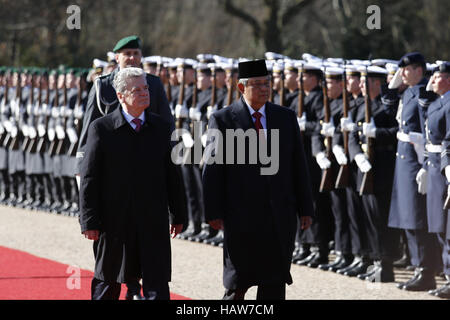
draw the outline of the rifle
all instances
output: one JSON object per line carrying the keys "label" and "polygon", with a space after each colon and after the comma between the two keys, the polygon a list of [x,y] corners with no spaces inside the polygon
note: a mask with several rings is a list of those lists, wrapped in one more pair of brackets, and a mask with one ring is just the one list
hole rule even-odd
{"label": "rifle", "polygon": [[[303,79],[303,64],[302,64],[298,71],[299,71],[299,84],[298,103],[298,111],[297,115],[300,119],[303,116],[304,112],[304,96],[305,98]],[[301,130],[300,133],[303,140],[303,133]]]}
{"label": "rifle", "polygon": [[445,210],[449,210],[450,208],[450,193],[448,194],[447,195],[447,196],[445,200],[443,209]]}
{"label": "rifle", "polygon": [[232,69],[227,71],[228,73],[228,86],[227,97],[227,101],[226,105],[230,105],[233,101],[234,90],[234,86],[233,79],[234,73]]}
{"label": "rifle", "polygon": [[[47,151],[49,156],[54,156],[56,151],[57,143],[57,141],[56,134],[53,140],[54,141],[51,141]],[[55,92],[55,96],[53,102],[53,107],[58,107],[59,105],[59,94],[57,86],[56,85]],[[48,129],[48,124],[49,120],[47,116],[47,121],[46,126]],[[50,116],[52,116],[51,114]]]}
{"label": "rifle", "polygon": [[[22,73],[18,72],[18,77],[16,91],[16,96],[17,106],[16,104],[17,110],[11,110],[16,113],[12,115],[15,118],[15,122],[17,126],[19,125],[20,117],[20,109],[22,92],[21,83],[21,74]],[[12,150],[17,150],[19,147],[19,140],[21,132],[18,129],[17,135],[9,141],[9,149]]]}
{"label": "rifle", "polygon": [[[47,134],[48,129],[49,115],[47,114],[49,106],[50,90],[49,86],[47,84],[47,91],[45,103],[46,109],[41,111],[41,112],[45,117],[45,131]],[[46,145],[47,145],[47,138],[45,134],[44,136],[40,137],[38,143],[37,142],[36,152],[40,153],[40,154],[44,153]],[[46,83],[48,84],[48,75],[45,75],[46,79]],[[43,113],[46,112],[46,114]],[[41,107],[43,110],[42,106]]]}
{"label": "rifle", "polygon": [[285,102],[285,96],[284,79],[284,74],[283,69],[280,73],[280,89],[279,93],[280,97],[280,101],[279,105],[281,106],[284,106]]}
{"label": "rifle", "polygon": [[207,108],[207,116],[209,120],[209,116],[216,110],[217,110],[216,99],[217,101],[216,95],[217,97],[216,82],[216,77],[215,66],[212,66],[211,69],[212,74],[211,75],[213,79],[212,84],[211,95],[211,99],[210,104]]}
{"label": "rifle", "polygon": [[[195,109],[197,104],[198,96],[197,77],[197,71],[198,70],[194,69],[194,78],[193,93],[191,105],[191,110],[195,111]],[[189,125],[190,131],[192,136],[194,136],[194,119],[192,119],[189,117],[190,120]]]}
{"label": "rifle", "polygon": [[[30,142],[26,151],[30,153],[35,153],[36,151],[38,138],[37,136],[33,138],[32,138]],[[38,77],[39,81],[39,85],[38,98],[37,106],[39,106],[40,107],[42,103],[42,83],[41,76]],[[31,125],[35,126],[36,123],[37,125],[37,119],[38,115],[35,114],[34,110],[32,110],[34,123]]]}
{"label": "rifle", "polygon": [[[83,88],[82,81],[82,76],[80,75],[79,77],[78,88],[76,104],[74,110],[74,114],[78,109],[81,109]],[[71,143],[68,150],[67,155],[71,157],[72,157],[76,156],[77,148],[78,150],[79,141],[78,139],[75,143]],[[78,137],[80,136],[82,124],[82,119],[78,118],[76,113],[74,117],[75,130]]]}
{"label": "rifle", "polygon": [[[9,88],[9,74],[5,73],[5,84],[4,89],[5,87],[5,92],[4,94],[0,112],[3,113],[5,109],[9,102],[8,100]],[[0,136],[0,145],[3,145],[5,139],[9,134],[5,129],[4,131]]]}
{"label": "rifle", "polygon": [[[182,106],[184,102],[185,88],[185,70],[183,66],[182,73],[182,80],[180,84],[180,90],[178,98],[178,105]],[[178,129],[182,128],[183,117],[177,117],[176,122],[176,128]]]}
{"label": "rifle", "polygon": [[[32,112],[33,112],[34,98],[34,75],[32,72],[31,77],[31,86],[27,109],[28,117],[33,117]],[[21,151],[26,151],[28,149],[31,138],[30,140],[29,136],[25,136],[23,141],[21,149],[23,150]]]}
{"label": "rifle", "polygon": [[[335,188],[344,188],[349,186],[349,169],[348,164],[344,164],[346,165],[341,165],[338,174],[336,181]],[[345,63],[344,65],[344,69],[342,81],[343,89],[343,117],[348,117],[349,103],[348,97],[348,93],[346,89],[346,78]],[[348,159],[348,149],[349,131],[342,131],[343,135],[344,153]]]}
{"label": "rifle", "polygon": [[[373,194],[373,170],[369,170],[368,172],[364,173],[361,185],[359,192],[360,195],[367,194]],[[369,84],[367,72],[367,66],[366,68],[365,85],[365,89],[366,93],[364,97],[365,107],[365,122],[370,124],[372,115],[371,114],[371,107],[370,102],[371,104],[370,95]],[[365,152],[367,156],[370,163],[373,163],[374,153],[374,138],[366,137],[367,148]]]}
{"label": "rifle", "polygon": [[[64,76],[63,97],[64,114],[60,111],[60,112],[59,116],[63,118],[63,124],[62,126],[63,130],[66,130],[67,122],[67,117],[65,113],[69,108],[69,106],[67,94],[67,86],[66,82],[67,76],[65,72]],[[58,143],[56,149],[56,155],[61,155],[63,152],[64,146],[66,146],[67,136],[66,134],[63,138],[58,140]]]}
{"label": "rifle", "polygon": [[[322,176],[319,191],[321,192],[328,191],[332,190],[334,185],[333,182],[333,172],[331,166],[330,168],[322,170]],[[322,82],[323,97],[324,107],[324,122],[329,123],[331,119],[331,114],[327,92],[326,77],[323,77]],[[332,137],[324,137],[324,143],[326,148],[325,153],[327,158],[332,162]],[[325,69],[324,72],[325,75]]]}

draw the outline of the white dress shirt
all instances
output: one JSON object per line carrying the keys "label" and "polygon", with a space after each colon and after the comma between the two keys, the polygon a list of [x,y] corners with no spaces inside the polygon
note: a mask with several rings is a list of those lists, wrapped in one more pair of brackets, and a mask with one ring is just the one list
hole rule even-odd
{"label": "white dress shirt", "polygon": [[[136,124],[131,121],[136,118],[126,112],[124,108],[122,108],[122,113],[127,121],[131,126],[134,129],[132,130],[136,130]],[[138,117],[141,121],[141,125],[143,125],[145,121],[145,112],[142,112],[140,116]]]}

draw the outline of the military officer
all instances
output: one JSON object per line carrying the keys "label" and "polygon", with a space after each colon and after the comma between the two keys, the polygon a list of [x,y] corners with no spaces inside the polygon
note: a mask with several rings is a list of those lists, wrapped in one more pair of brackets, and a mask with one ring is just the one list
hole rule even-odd
{"label": "military officer", "polygon": [[434,289],[436,285],[434,276],[437,270],[438,254],[438,244],[435,235],[429,234],[426,213],[426,198],[424,194],[419,193],[417,181],[421,179],[418,173],[422,166],[424,153],[424,144],[422,136],[423,128],[426,117],[426,108],[419,106],[419,97],[420,91],[426,84],[425,74],[426,68],[424,56],[416,51],[404,55],[399,62],[403,82],[408,85],[402,96],[402,104],[399,108],[399,130],[397,134],[398,139],[393,187],[391,200],[388,226],[392,228],[404,229],[407,238],[412,264],[416,267],[415,274],[409,281],[398,284],[399,288],[407,290],[417,290],[422,291]]}
{"label": "military officer", "polygon": [[428,231],[437,235],[440,244],[442,248],[442,255],[443,269],[447,282],[441,287],[435,290],[431,290],[429,294],[443,298],[450,298],[450,219],[448,219],[448,209],[444,208],[444,200],[449,193],[450,173],[449,151],[450,131],[450,62],[444,62],[435,68],[431,81],[432,85],[432,90],[439,96],[428,106],[426,131],[425,133],[427,158],[424,162],[424,167],[427,172],[426,195],[427,193],[427,209]]}

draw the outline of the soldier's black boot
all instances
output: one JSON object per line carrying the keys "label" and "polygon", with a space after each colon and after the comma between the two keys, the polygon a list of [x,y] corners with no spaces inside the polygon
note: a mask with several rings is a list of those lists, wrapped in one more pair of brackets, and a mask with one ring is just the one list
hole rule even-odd
{"label": "soldier's black boot", "polygon": [[384,283],[389,282],[393,282],[395,279],[393,268],[392,261],[388,260],[383,260],[383,259],[380,261],[376,261],[376,262],[379,266],[373,274],[366,278],[366,281],[373,282],[380,282]]}
{"label": "soldier's black boot", "polygon": [[430,290],[429,293],[430,294],[441,298],[450,299],[450,275],[445,275],[447,281],[443,286],[439,288],[434,290]]}
{"label": "soldier's black boot", "polygon": [[316,253],[312,260],[309,261],[306,265],[311,268],[317,268],[319,265],[328,263],[328,253],[329,253],[328,249],[326,249],[319,247],[319,249]]}
{"label": "soldier's black boot", "polygon": [[369,258],[365,257],[362,257],[359,263],[352,268],[350,268],[343,273],[341,274],[343,274],[350,277],[355,277],[361,274],[367,273],[369,266],[373,265],[372,264],[372,262]]}
{"label": "soldier's black boot", "polygon": [[223,246],[224,235],[223,230],[219,230],[217,233],[217,235],[215,237],[205,240],[204,243],[209,244],[215,246]]}
{"label": "soldier's black boot", "polygon": [[336,273],[339,274],[343,274],[349,270],[353,269],[354,268],[359,264],[361,263],[362,259],[363,258],[359,256],[355,256],[351,264],[343,268],[340,268],[336,270]]}
{"label": "soldier's black boot", "polygon": [[308,244],[300,244],[299,249],[295,255],[293,255],[292,262],[295,263],[304,259],[310,255],[311,254],[310,245]]}
{"label": "soldier's black boot", "polygon": [[329,268],[337,265],[342,262],[343,258],[342,253],[340,252],[335,252],[336,255],[335,260],[329,263],[325,263],[318,265],[318,269],[326,271],[330,270],[329,269]]}
{"label": "soldier's black boot", "polygon": [[200,230],[199,226],[197,226],[191,221],[190,221],[186,230],[181,233],[176,237],[180,239],[186,240],[189,238],[187,237],[192,237],[196,235],[200,232]]}
{"label": "soldier's black boot", "polygon": [[436,287],[435,275],[434,272],[426,268],[424,268],[418,267],[420,268],[416,268],[416,270],[415,275],[413,280],[405,284],[401,289],[409,291],[426,291],[435,289]]}
{"label": "soldier's black boot", "polygon": [[208,223],[202,223],[201,226],[201,232],[192,239],[192,241],[199,242],[203,242],[208,239],[214,237],[217,233],[217,231],[212,228]]}

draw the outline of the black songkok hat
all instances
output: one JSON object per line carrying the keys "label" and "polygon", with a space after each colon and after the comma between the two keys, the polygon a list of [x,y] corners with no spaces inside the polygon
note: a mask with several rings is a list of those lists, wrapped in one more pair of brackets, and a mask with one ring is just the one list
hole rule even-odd
{"label": "black songkok hat", "polygon": [[261,59],[262,60],[257,60],[241,62],[238,65],[238,78],[240,79],[244,79],[256,77],[268,76],[268,73],[265,60]]}

